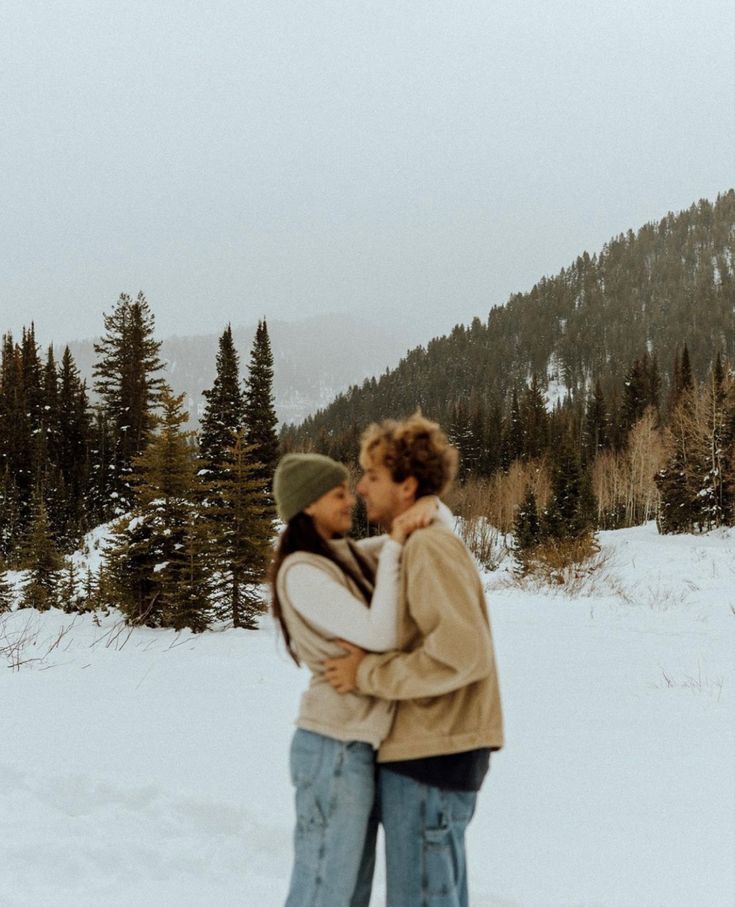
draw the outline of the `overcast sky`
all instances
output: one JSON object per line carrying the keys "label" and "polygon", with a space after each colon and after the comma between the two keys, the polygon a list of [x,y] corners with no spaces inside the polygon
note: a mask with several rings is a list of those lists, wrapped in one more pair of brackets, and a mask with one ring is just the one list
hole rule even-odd
{"label": "overcast sky", "polygon": [[0,7],[0,333],[35,319],[39,340],[60,342],[97,334],[120,292],[144,290],[155,312],[160,335],[222,331],[224,323],[248,324],[261,315],[289,320],[325,311],[358,311],[408,332],[413,342],[423,342],[529,288],[541,275],[555,273],[585,249],[596,252],[609,237],[735,185],[735,6],[731,0],[601,0],[591,3],[550,0],[385,0],[190,0],[53,0],[2,0]]}

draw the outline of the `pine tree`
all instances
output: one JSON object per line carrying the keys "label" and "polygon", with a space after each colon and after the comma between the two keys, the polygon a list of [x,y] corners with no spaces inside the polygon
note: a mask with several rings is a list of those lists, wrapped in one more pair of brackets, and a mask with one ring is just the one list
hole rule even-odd
{"label": "pine tree", "polygon": [[59,574],[56,595],[58,607],[67,612],[81,612],[84,608],[84,601],[85,597],[82,589],[78,569],[72,557],[67,557]]}
{"label": "pine tree", "polygon": [[657,519],[657,525],[660,533],[680,533],[690,531],[694,526],[697,518],[696,511],[688,486],[687,471],[686,442],[676,433],[672,433],[669,442],[669,456],[667,464],[656,476],[656,483],[661,496],[661,505]]}
{"label": "pine tree", "polygon": [[524,390],[520,406],[520,420],[522,436],[522,457],[527,460],[538,458],[542,456],[548,446],[548,416],[545,395],[538,375],[534,373],[531,382]]}
{"label": "pine tree", "polygon": [[247,445],[245,431],[241,430],[238,434],[220,473],[210,484],[208,496],[209,506],[207,511],[212,547],[215,553],[216,592],[218,599],[218,616],[230,620],[235,627],[255,628],[255,616],[263,610],[261,585],[264,581],[271,546],[272,530],[269,501],[265,494],[254,463],[252,449]]}
{"label": "pine tree", "polygon": [[195,532],[199,527],[199,489],[196,481],[191,434],[181,430],[188,417],[182,410],[183,394],[175,398],[170,389],[165,385],[161,394],[160,427],[142,454],[135,459],[131,483],[134,490],[134,506],[131,519],[122,522],[114,531],[112,543],[107,553],[106,588],[118,599],[121,608],[130,622],[199,630],[207,625],[210,607],[207,573],[207,554],[204,531]]}
{"label": "pine tree", "polygon": [[17,552],[17,543],[22,534],[23,525],[21,505],[19,491],[14,476],[6,466],[0,485],[0,557],[10,559]]}
{"label": "pine tree", "polygon": [[562,441],[555,463],[552,479],[552,495],[542,523],[544,535],[562,540],[579,538],[589,533],[594,525],[595,503],[588,474],[583,469],[568,437]]}
{"label": "pine tree", "polygon": [[530,486],[514,520],[513,531],[513,547],[518,566],[518,571],[522,575],[528,571],[529,557],[531,553],[541,540],[542,535],[536,498]]}
{"label": "pine tree", "polygon": [[105,335],[94,347],[99,358],[94,367],[95,388],[103,402],[112,444],[108,470],[104,477],[111,499],[118,504],[109,509],[112,513],[125,511],[131,503],[133,495],[129,480],[133,461],[144,449],[154,422],[152,409],[157,403],[163,381],[155,375],[164,367],[159,356],[161,342],[154,339],[154,318],[144,294],[140,291],[134,303],[129,295],[122,293],[112,313],[104,315]]}
{"label": "pine tree", "polygon": [[93,523],[92,507],[88,499],[90,476],[91,419],[85,382],[81,378],[68,346],[64,350],[59,371],[58,417],[60,429],[56,455],[61,481],[65,490],[65,509],[59,531],[60,540],[67,546],[79,540],[82,534]]}
{"label": "pine tree", "polygon": [[226,452],[232,447],[235,435],[243,427],[244,413],[244,397],[240,388],[239,367],[239,358],[234,346],[231,328],[229,324],[219,340],[219,348],[216,361],[216,376],[212,388],[203,392],[207,402],[201,422],[201,428],[199,436],[199,455],[206,469],[216,473],[225,458]]}
{"label": "pine tree", "polygon": [[729,371],[715,362],[707,380],[682,393],[672,415],[671,422],[666,434],[667,462],[656,478],[662,501],[658,525],[662,532],[705,531],[733,520],[733,446],[735,435],[733,429],[735,406],[733,402],[733,380]]}
{"label": "pine tree", "polygon": [[588,399],[585,416],[583,449],[585,462],[591,462],[603,450],[608,446],[608,430],[607,413],[604,395],[599,378],[596,380],[594,391]]}
{"label": "pine tree", "polygon": [[13,591],[7,575],[7,570],[0,561],[0,613],[6,612],[12,609],[14,600]]}
{"label": "pine tree", "polygon": [[514,386],[511,396],[510,409],[503,428],[503,451],[502,460],[503,468],[507,470],[514,460],[521,457],[523,449],[523,430],[518,399],[517,390]]}
{"label": "pine tree", "polygon": [[92,570],[89,565],[84,574],[82,598],[85,610],[95,610],[100,603],[99,596],[99,583],[98,576]]}
{"label": "pine tree", "polygon": [[244,409],[247,446],[252,447],[252,456],[258,465],[255,473],[270,501],[272,480],[279,453],[279,444],[276,430],[277,420],[274,403],[273,384],[273,357],[265,319],[259,322],[250,355],[248,376],[245,383],[245,405]]}
{"label": "pine tree", "polygon": [[33,518],[30,530],[23,549],[23,566],[29,571],[22,590],[21,606],[25,608],[35,608],[39,610],[47,610],[54,605],[62,559],[54,542],[42,491],[37,489],[34,496]]}
{"label": "pine tree", "polygon": [[43,486],[49,520],[55,539],[59,541],[62,529],[66,522],[67,503],[65,486],[58,465],[62,426],[59,415],[59,390],[57,369],[52,345],[49,345],[42,380],[42,404],[40,416],[40,423],[36,432],[36,450],[35,454],[37,474],[36,481]]}
{"label": "pine tree", "polygon": [[[471,473],[476,472],[480,456],[480,439],[477,438],[472,429],[471,419],[468,406],[462,399],[455,404],[448,432],[448,438],[459,452],[460,459],[458,473],[459,482],[464,482]],[[359,449],[357,445],[352,449]]]}
{"label": "pine tree", "polygon": [[648,401],[647,387],[646,360],[642,358],[635,361],[625,377],[623,399],[622,416],[625,435],[642,416]]}
{"label": "pine tree", "polygon": [[693,381],[688,349],[685,342],[680,356],[677,348],[677,352],[675,350],[668,404],[669,418],[671,416],[683,392],[688,390],[693,386]]}
{"label": "pine tree", "polygon": [[89,435],[89,467],[88,490],[85,510],[90,525],[97,525],[109,519],[111,512],[117,508],[111,505],[110,495],[115,479],[115,465],[113,461],[115,442],[107,413],[98,407],[92,411]]}

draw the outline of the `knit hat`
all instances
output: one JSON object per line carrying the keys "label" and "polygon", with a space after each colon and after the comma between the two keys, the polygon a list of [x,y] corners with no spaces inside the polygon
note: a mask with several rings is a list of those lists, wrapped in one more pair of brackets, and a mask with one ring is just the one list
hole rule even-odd
{"label": "knit hat", "polygon": [[291,453],[285,455],[280,461],[275,471],[273,483],[273,492],[279,518],[285,523],[327,492],[348,479],[349,473],[345,466],[326,456],[313,453]]}

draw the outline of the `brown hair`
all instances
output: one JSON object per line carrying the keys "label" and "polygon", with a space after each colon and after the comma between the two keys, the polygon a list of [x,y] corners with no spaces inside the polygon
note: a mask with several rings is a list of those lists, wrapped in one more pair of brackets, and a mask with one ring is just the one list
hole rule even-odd
{"label": "brown hair", "polygon": [[279,626],[288,651],[295,663],[301,665],[293,647],[289,630],[284,617],[282,605],[277,590],[277,575],[287,555],[300,551],[312,553],[323,557],[335,564],[355,583],[370,607],[373,577],[371,568],[353,545],[352,552],[360,568],[362,575],[358,574],[338,558],[325,540],[317,531],[311,516],[301,511],[288,522],[280,537],[274,557],[270,566],[268,578],[271,588],[271,611]]}
{"label": "brown hair", "polygon": [[440,495],[445,492],[456,474],[458,461],[458,452],[449,442],[437,423],[428,420],[418,411],[404,420],[385,420],[379,424],[373,423],[364,432],[361,443],[360,462],[365,468],[376,463],[386,466],[395,482],[401,482],[412,475],[417,481],[417,497],[432,494]]}

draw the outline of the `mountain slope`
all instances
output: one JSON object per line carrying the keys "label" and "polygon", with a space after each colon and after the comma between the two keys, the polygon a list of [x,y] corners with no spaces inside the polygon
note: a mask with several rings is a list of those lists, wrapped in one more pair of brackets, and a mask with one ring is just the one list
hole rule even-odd
{"label": "mountain slope", "polygon": [[475,401],[486,407],[494,400],[503,405],[513,387],[526,382],[534,374],[576,397],[586,392],[597,377],[606,388],[620,383],[633,360],[647,350],[657,356],[665,390],[676,349],[687,342],[695,374],[703,375],[717,351],[735,360],[735,193],[732,189],[712,202],[703,200],[684,211],[612,239],[596,256],[585,253],[554,277],[544,277],[527,293],[514,294],[505,306],[493,308],[485,322],[476,317],[470,326],[458,326],[448,335],[409,352],[396,368],[351,388],[287,435],[288,443],[297,445],[348,432],[370,420],[406,413],[420,406],[425,413],[447,423],[458,401]]}

